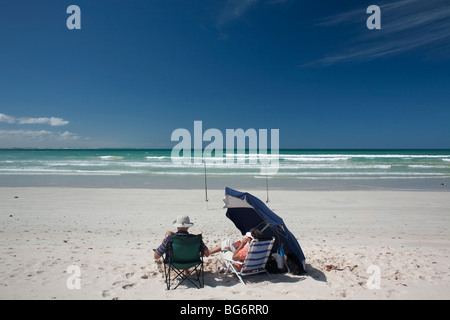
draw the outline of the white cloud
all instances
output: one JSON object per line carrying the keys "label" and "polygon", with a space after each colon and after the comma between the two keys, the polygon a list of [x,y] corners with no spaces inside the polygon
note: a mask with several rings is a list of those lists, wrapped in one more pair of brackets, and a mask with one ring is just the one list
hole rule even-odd
{"label": "white cloud", "polygon": [[75,134],[68,131],[66,131],[64,132],[59,134],[59,138],[62,140],[79,140],[80,137]]}
{"label": "white cloud", "polygon": [[22,118],[6,115],[0,112],[0,123],[7,123],[13,125],[14,128],[9,127],[8,129],[4,128],[0,129],[0,147],[4,147],[8,148],[13,147],[17,148],[24,147],[75,147],[86,139],[81,137],[76,134],[69,131],[36,130],[31,130],[21,129],[28,125],[44,125],[53,127],[66,125],[70,123],[62,118],[52,117],[40,117],[36,118],[28,117],[20,117]]}
{"label": "white cloud", "polygon": [[86,144],[86,140],[69,131],[59,132],[44,130],[23,130],[20,129],[16,130],[0,130],[0,148],[76,148]]}
{"label": "white cloud", "polygon": [[19,124],[46,124],[52,126],[63,126],[69,124],[69,121],[64,120],[60,118],[52,117],[48,118],[42,117],[38,118],[19,118],[18,121]]}
{"label": "white cloud", "polygon": [[8,116],[4,114],[0,113],[0,122],[4,122],[12,124],[12,123],[16,123],[14,122],[16,121],[14,117]]}
{"label": "white cloud", "polygon": [[63,126],[69,124],[69,121],[67,121],[61,118],[53,117],[44,117],[34,118],[28,117],[24,118],[18,118],[0,113],[0,122],[5,122],[11,124],[17,123],[18,124],[43,124],[53,126]]}
{"label": "white cloud", "polygon": [[33,130],[0,130],[0,138],[17,137],[31,139],[40,139],[46,136],[49,136],[53,135],[53,132],[45,130],[41,130],[37,131]]}
{"label": "white cloud", "polygon": [[16,138],[25,139],[39,140],[46,139],[52,139],[62,141],[66,141],[70,140],[72,141],[80,139],[77,135],[72,133],[68,131],[62,132],[57,132],[45,130],[24,130],[18,129],[20,130],[0,130],[0,139]]}

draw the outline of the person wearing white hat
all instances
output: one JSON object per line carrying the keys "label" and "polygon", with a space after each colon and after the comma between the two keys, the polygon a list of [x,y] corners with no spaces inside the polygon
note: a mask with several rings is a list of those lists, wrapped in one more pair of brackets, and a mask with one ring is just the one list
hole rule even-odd
{"label": "person wearing white hat", "polygon": [[[175,233],[171,231],[166,232],[165,237],[160,246],[155,250],[154,254],[154,258],[157,259],[161,258],[170,248],[170,240],[172,235],[186,236],[190,236],[189,231],[188,233],[188,228],[194,225],[190,220],[189,216],[185,215],[179,215],[173,222],[173,226],[177,228],[177,232]],[[209,249],[206,246],[202,240],[202,246],[203,252],[206,257],[210,255]]]}

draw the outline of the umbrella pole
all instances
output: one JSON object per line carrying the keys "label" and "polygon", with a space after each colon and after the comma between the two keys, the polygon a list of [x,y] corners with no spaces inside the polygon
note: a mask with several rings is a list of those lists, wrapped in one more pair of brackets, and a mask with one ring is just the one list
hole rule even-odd
{"label": "umbrella pole", "polygon": [[269,197],[268,184],[268,180],[267,169],[267,165],[266,168],[266,195],[267,193],[266,203],[270,202],[269,201]]}

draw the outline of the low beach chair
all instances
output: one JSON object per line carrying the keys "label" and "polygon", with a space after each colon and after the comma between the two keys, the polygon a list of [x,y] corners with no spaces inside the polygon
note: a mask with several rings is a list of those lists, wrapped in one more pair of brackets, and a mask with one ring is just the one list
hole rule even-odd
{"label": "low beach chair", "polygon": [[[180,280],[174,288],[175,289],[182,283],[187,280],[198,288],[202,288],[204,285],[204,270],[203,263],[202,240],[202,235],[184,236],[171,235],[171,247],[164,260],[164,266],[165,282],[169,291],[174,281],[178,279]],[[175,278],[171,278],[172,270],[175,274]],[[185,270],[191,269],[194,268],[187,273],[189,274],[185,274]]]}
{"label": "low beach chair", "polygon": [[[265,241],[252,240],[249,246],[248,252],[244,261],[245,262],[241,262],[228,259],[224,259],[228,269],[232,271],[239,279],[245,286],[246,284],[244,280],[243,281],[243,276],[251,275],[255,274],[264,273],[264,272],[270,277],[271,277],[268,271],[265,269],[267,261],[270,255],[275,239],[270,240],[263,240]],[[234,264],[238,264],[242,266],[239,272]]]}

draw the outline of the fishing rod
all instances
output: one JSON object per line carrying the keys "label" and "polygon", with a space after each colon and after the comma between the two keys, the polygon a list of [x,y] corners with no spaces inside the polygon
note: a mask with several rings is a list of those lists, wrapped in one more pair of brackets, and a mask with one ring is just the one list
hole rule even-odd
{"label": "fishing rod", "polygon": [[204,177],[205,193],[205,202],[208,202],[207,184],[207,176],[206,167],[206,163],[203,159],[204,167]]}

